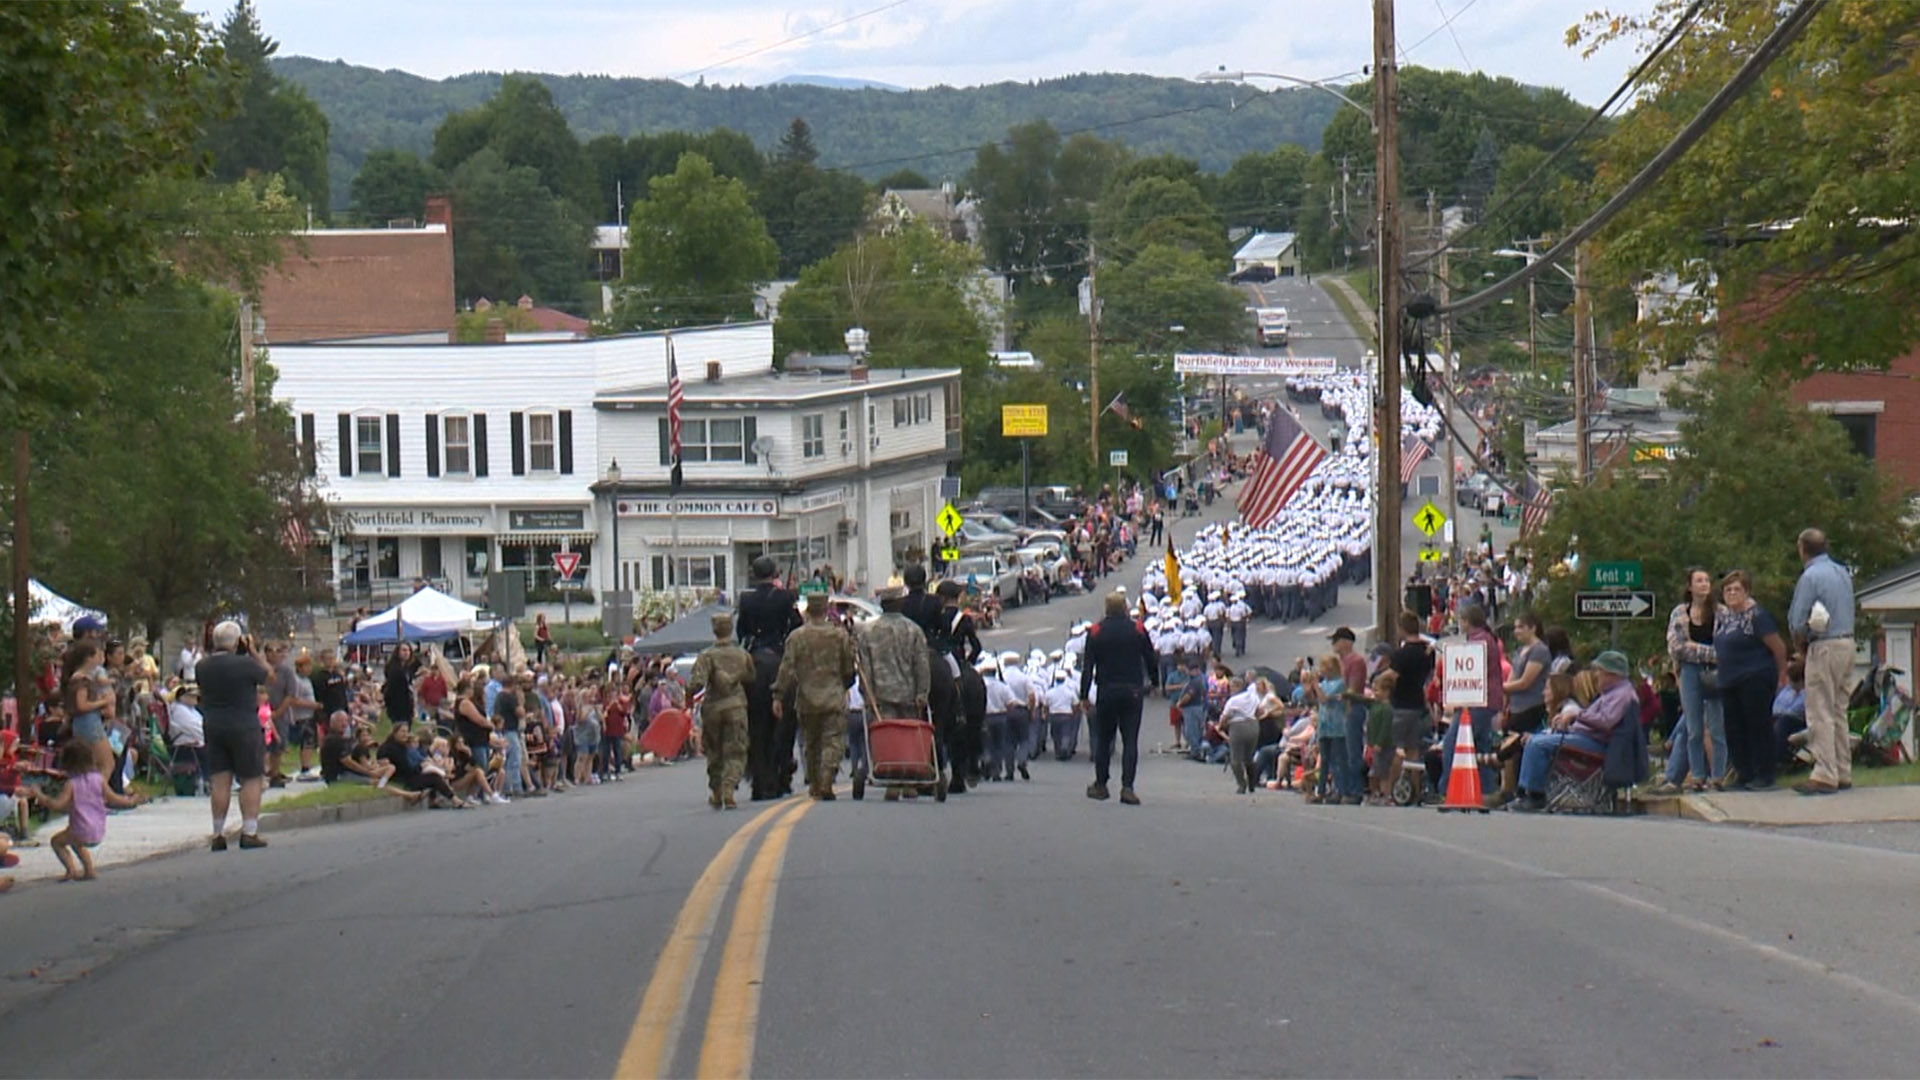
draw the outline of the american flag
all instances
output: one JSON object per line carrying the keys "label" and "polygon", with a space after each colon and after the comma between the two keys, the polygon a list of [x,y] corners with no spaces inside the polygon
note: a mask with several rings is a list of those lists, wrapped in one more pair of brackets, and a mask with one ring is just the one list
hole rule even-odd
{"label": "american flag", "polygon": [[671,467],[669,489],[671,493],[677,493],[683,485],[682,456],[682,421],[681,412],[685,399],[684,386],[679,375],[671,338],[666,339],[668,374],[667,411],[670,463]]}
{"label": "american flag", "polygon": [[1523,538],[1538,530],[1545,522],[1551,503],[1551,490],[1530,476],[1526,476],[1524,487],[1527,493],[1521,517],[1520,534]]}
{"label": "american flag", "polygon": [[1418,437],[1413,437],[1404,450],[1401,469],[1401,484],[1411,483],[1419,464],[1431,454],[1433,448],[1427,441]]}
{"label": "american flag", "polygon": [[310,543],[310,536],[304,524],[297,515],[288,518],[283,528],[282,539],[284,545],[291,554],[300,555]]}
{"label": "american flag", "polygon": [[1324,449],[1301,426],[1290,410],[1278,407],[1270,415],[1265,443],[1256,455],[1254,472],[1239,495],[1238,509],[1243,520],[1249,527],[1260,528],[1271,522],[1327,455]]}

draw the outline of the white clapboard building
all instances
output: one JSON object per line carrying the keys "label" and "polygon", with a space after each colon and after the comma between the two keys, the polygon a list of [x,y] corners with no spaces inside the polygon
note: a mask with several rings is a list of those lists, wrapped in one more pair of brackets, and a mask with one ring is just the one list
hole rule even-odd
{"label": "white clapboard building", "polygon": [[[957,456],[958,371],[778,374],[773,370],[771,325],[760,323],[573,341],[469,345],[332,342],[271,346],[276,395],[292,410],[309,467],[328,505],[334,584],[341,603],[384,607],[424,578],[456,596],[482,601],[488,572],[521,571],[535,600],[553,598],[553,553],[567,549],[581,554],[581,576],[595,594],[616,584],[640,591],[672,584],[734,591],[747,562],[763,552],[794,568],[829,564],[868,587],[894,571],[896,559],[924,546],[947,462]],[[663,441],[669,348],[685,383],[683,491],[669,499]]]}

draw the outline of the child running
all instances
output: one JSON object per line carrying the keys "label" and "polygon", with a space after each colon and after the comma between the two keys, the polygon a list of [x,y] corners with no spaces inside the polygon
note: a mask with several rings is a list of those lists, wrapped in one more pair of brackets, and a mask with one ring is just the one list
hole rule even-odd
{"label": "child running", "polygon": [[59,881],[89,881],[98,878],[90,850],[103,841],[108,805],[126,810],[140,805],[146,800],[140,795],[124,796],[109,789],[99,769],[93,747],[83,739],[72,739],[62,749],[58,765],[67,776],[67,784],[60,794],[49,800],[36,795],[31,796],[53,813],[67,813],[67,826],[52,836],[50,846],[66,871]]}

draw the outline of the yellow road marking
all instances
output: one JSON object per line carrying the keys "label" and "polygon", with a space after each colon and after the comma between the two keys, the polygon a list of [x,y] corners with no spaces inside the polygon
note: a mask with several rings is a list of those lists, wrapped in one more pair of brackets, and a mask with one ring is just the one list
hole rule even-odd
{"label": "yellow road marking", "polygon": [[726,944],[716,975],[697,1075],[705,1080],[744,1080],[750,1075],[768,943],[779,876],[792,829],[814,804],[809,800],[784,815],[768,833],[742,883]]}
{"label": "yellow road marking", "polygon": [[793,807],[777,804],[756,814],[727,840],[689,892],[643,996],[637,1017],[616,1067],[616,1078],[649,1078],[667,1075],[671,1071],[675,1047],[684,1023],[687,1006],[724,899],[744,853],[757,835],[781,812],[790,812]]}

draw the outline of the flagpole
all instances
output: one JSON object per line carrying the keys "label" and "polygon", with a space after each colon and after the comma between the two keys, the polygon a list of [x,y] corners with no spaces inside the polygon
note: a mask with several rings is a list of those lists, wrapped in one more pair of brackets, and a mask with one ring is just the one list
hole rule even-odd
{"label": "flagpole", "polygon": [[[673,620],[679,619],[681,584],[679,570],[678,492],[682,475],[681,449],[676,439],[671,451],[670,477],[668,498],[670,525],[669,555],[667,561],[667,580],[670,590]],[[664,338],[670,378],[677,381],[678,375],[671,330],[664,332]]]}

